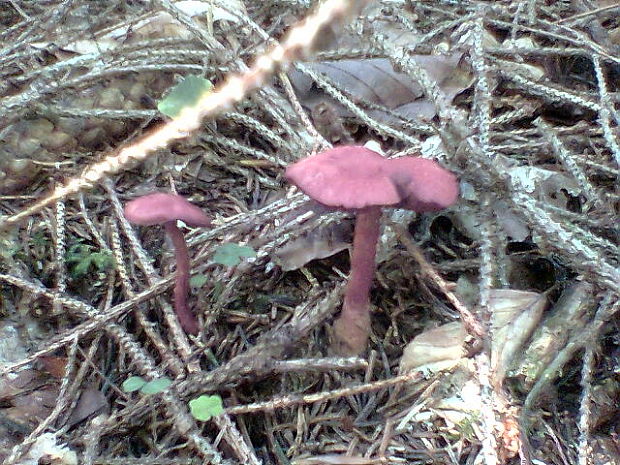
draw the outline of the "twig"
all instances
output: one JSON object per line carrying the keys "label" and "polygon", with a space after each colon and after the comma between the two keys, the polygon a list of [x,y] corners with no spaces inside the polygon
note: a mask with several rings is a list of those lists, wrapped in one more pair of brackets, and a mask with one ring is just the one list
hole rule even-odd
{"label": "twig", "polygon": [[557,21],[557,24],[564,24],[577,22],[590,17],[591,16],[595,16],[601,13],[611,11],[616,9],[620,9],[620,4],[613,4],[597,8],[593,10],[588,11],[565,18],[561,19],[562,20]]}
{"label": "twig", "polygon": [[364,369],[368,368],[368,362],[364,359],[357,357],[349,357],[345,358],[333,357],[327,358],[310,358],[291,360],[279,361],[275,362],[273,368],[275,372],[283,373],[290,372],[317,371],[329,372],[335,370],[341,370]]}
{"label": "twig", "polygon": [[[55,254],[56,286],[56,291],[60,294],[65,293],[67,284],[66,267],[66,213],[65,204],[62,200],[55,203],[55,227],[54,231],[55,247]],[[63,310],[60,308],[55,308],[54,313],[59,313]],[[54,301],[54,307],[59,307],[58,303]]]}
{"label": "twig", "polygon": [[561,351],[556,356],[539,377],[537,381],[528,394],[524,402],[523,411],[524,418],[529,414],[545,387],[554,380],[557,374],[560,370],[572,357],[578,350],[591,344],[600,333],[604,325],[620,308],[620,300],[617,295],[612,292],[607,292],[598,305],[598,309],[592,322],[581,331],[575,334]]}
{"label": "twig", "polygon": [[418,263],[423,274],[429,277],[431,280],[445,296],[448,300],[457,310],[460,314],[463,322],[469,334],[473,335],[480,343],[484,338],[486,333],[481,324],[471,312],[458,298],[454,293],[450,291],[446,282],[433,268],[423,255],[418,246],[416,246],[410,238],[408,232],[403,226],[390,221],[389,226],[396,231],[397,236],[408,252]]}
{"label": "twig", "polygon": [[593,382],[593,372],[595,368],[595,354],[598,348],[598,341],[592,341],[592,344],[586,345],[581,374],[581,381],[582,393],[580,405],[580,417],[578,425],[579,431],[578,465],[590,465],[592,460],[591,433]]}
{"label": "twig", "polygon": [[413,372],[397,376],[384,380],[363,384],[358,386],[348,387],[320,393],[304,395],[290,395],[284,396],[268,401],[255,403],[243,406],[230,407],[226,409],[226,413],[233,415],[249,413],[253,413],[261,411],[272,411],[281,408],[291,407],[291,406],[325,401],[383,389],[398,385],[421,380],[425,377],[421,372],[413,371]]}
{"label": "twig", "polygon": [[611,129],[611,114],[615,115],[616,124],[620,123],[614,104],[611,102],[607,88],[607,83],[603,71],[600,58],[598,54],[593,54],[592,59],[597,80],[600,98],[599,122],[603,131],[604,137],[618,167],[620,167],[620,146],[618,143],[617,137]]}

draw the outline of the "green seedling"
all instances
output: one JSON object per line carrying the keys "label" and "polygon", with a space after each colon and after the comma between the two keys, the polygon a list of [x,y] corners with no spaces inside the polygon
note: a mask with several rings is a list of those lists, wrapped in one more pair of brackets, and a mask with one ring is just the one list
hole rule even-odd
{"label": "green seedling", "polygon": [[194,418],[200,421],[208,421],[213,417],[222,414],[224,411],[222,400],[219,395],[210,395],[212,396],[203,395],[189,401],[190,412]]}
{"label": "green seedling", "polygon": [[155,379],[148,382],[140,389],[141,393],[149,395],[161,393],[165,390],[172,384],[172,380],[164,377],[164,378]]}
{"label": "green seedling", "polygon": [[243,258],[252,258],[256,256],[256,253],[252,247],[233,243],[225,243],[218,247],[214,255],[213,260],[215,263],[227,266],[235,266],[239,264]]}
{"label": "green seedling", "polygon": [[128,393],[138,391],[148,382],[139,376],[131,376],[122,383],[121,387],[123,391]]}
{"label": "green seedling", "polygon": [[99,272],[109,269],[112,265],[114,260],[111,254],[107,251],[97,252],[94,246],[86,244],[79,243],[70,247],[66,256],[66,262],[70,265],[69,270],[72,277],[76,278],[80,278],[86,275],[93,268]]}
{"label": "green seedling", "polygon": [[161,393],[171,385],[172,381],[168,377],[159,378],[149,381],[146,380],[139,376],[131,376],[123,382],[121,387],[124,392],[132,392],[139,391],[143,394],[150,395]]}
{"label": "green seedling", "polygon": [[211,91],[212,85],[210,81],[199,76],[189,75],[171,89],[167,96],[158,103],[158,110],[162,113],[171,118],[177,117],[184,108],[193,106],[202,96]]}
{"label": "green seedling", "polygon": [[191,277],[189,281],[190,287],[194,289],[198,289],[204,286],[209,280],[209,278],[205,275],[196,275]]}

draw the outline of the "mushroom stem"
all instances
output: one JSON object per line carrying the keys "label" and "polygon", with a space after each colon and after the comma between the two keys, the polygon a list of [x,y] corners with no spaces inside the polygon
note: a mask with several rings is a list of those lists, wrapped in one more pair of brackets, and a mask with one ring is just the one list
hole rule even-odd
{"label": "mushroom stem", "polygon": [[186,243],[182,232],[176,225],[176,221],[169,221],[164,223],[164,227],[166,232],[172,241],[174,249],[176,264],[176,278],[174,290],[174,301],[175,311],[182,328],[188,333],[195,335],[199,332],[199,326],[196,318],[187,305],[187,296],[189,292],[189,255]]}
{"label": "mushroom stem", "polygon": [[351,259],[351,271],[345,293],[344,302],[341,314],[334,324],[336,351],[343,355],[357,355],[365,349],[370,330],[370,304],[369,295],[375,272],[375,264],[376,246],[379,238],[381,211],[381,207],[369,207],[358,211],[355,228],[352,254]]}

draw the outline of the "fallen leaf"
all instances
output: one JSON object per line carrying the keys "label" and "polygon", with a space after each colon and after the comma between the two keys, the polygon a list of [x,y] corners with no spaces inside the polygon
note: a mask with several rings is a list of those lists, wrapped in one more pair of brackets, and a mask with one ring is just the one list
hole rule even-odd
{"label": "fallen leaf", "polygon": [[492,289],[490,293],[489,306],[491,317],[493,338],[491,346],[491,368],[493,373],[495,386],[500,387],[504,379],[510,364],[516,355],[522,348],[536,327],[548,302],[545,294],[509,289]]}
{"label": "fallen leaf", "polygon": [[[541,66],[535,66],[524,62],[508,61],[500,60],[498,63],[499,67],[509,72],[518,72],[523,76],[528,78],[534,81],[538,81],[545,77],[545,69]],[[511,48],[515,47],[522,48],[539,48],[541,44],[537,44],[531,37],[520,37],[513,41],[510,39],[506,39],[502,44],[503,47]]]}
{"label": "fallen leaf", "polygon": [[464,346],[467,333],[461,321],[456,321],[427,330],[415,337],[405,348],[399,364],[399,372],[403,373],[414,370],[428,370],[435,372],[449,369],[456,365],[464,355]]}
{"label": "fallen leaf", "polygon": [[[389,123],[398,123],[399,119],[394,117],[390,112],[411,120],[427,120],[435,116],[435,107],[424,98],[423,90],[408,74],[395,71],[388,59],[378,58],[345,60],[311,63],[305,63],[304,66],[327,77],[335,86],[351,96],[355,103],[367,103],[384,107],[387,111],[379,109],[368,110],[368,114],[379,121]],[[470,85],[471,76],[467,68],[459,65],[462,56],[461,52],[448,55],[413,55],[408,57],[416,61],[439,86],[450,100]],[[288,74],[302,104],[308,108],[312,109],[326,101],[336,109],[341,117],[353,117],[352,113],[321,90],[310,77],[297,70],[293,70]]]}
{"label": "fallen leaf", "polygon": [[55,378],[58,379],[62,379],[65,375],[66,366],[67,362],[67,357],[49,356],[43,356],[38,359],[43,365],[45,371]]}
{"label": "fallen leaf", "polygon": [[591,310],[593,290],[591,284],[582,281],[574,284],[565,289],[542,323],[537,325],[528,345],[519,358],[514,360],[512,364],[514,368],[509,371],[508,375],[517,379],[519,383],[519,388],[526,392],[530,389],[557,354],[565,345],[572,333],[576,331],[581,331],[586,323],[588,310]]}
{"label": "fallen leaf", "polygon": [[4,423],[13,425],[8,429],[14,429],[13,433],[18,431],[26,435],[50,414],[57,402],[58,388],[56,384],[48,384],[49,377],[42,377],[40,373],[30,370],[25,370],[15,375],[10,374],[0,379],[0,411],[4,420],[0,424],[0,436],[4,433]]}
{"label": "fallen leaf", "polygon": [[574,196],[580,195],[581,191],[577,183],[574,179],[559,172],[533,166],[519,166],[507,169],[509,174],[517,186],[521,186],[523,190],[541,202],[553,205],[559,208],[566,208],[569,198],[562,192],[565,191]]}
{"label": "fallen leaf", "polygon": [[316,229],[304,234],[297,238],[289,241],[275,252],[274,257],[275,262],[285,271],[290,271],[300,268],[313,260],[327,258],[349,247],[352,230],[352,225],[350,221],[345,221]]}
{"label": "fallen leaf", "polygon": [[72,450],[58,441],[58,439],[54,433],[44,433],[39,436],[28,450],[25,456],[15,463],[15,465],[38,465],[44,463],[50,463],[56,465],[78,465],[77,454]]}
{"label": "fallen leaf", "polygon": [[108,409],[109,405],[106,397],[100,390],[93,387],[87,387],[81,394],[77,404],[75,408],[72,412],[67,422],[69,428],[85,420],[92,415],[94,415]]}
{"label": "fallen leaf", "polygon": [[341,118],[336,108],[331,104],[327,102],[320,102],[311,109],[311,117],[316,128],[331,144],[340,144],[345,145],[354,143],[354,140],[344,126]]}
{"label": "fallen leaf", "polygon": [[507,201],[499,199],[493,203],[492,208],[499,225],[510,240],[518,242],[523,242],[531,233],[530,229],[522,216],[517,213]]}
{"label": "fallen leaf", "polygon": [[27,369],[21,371],[16,374],[8,374],[0,378],[0,402],[5,402],[21,392],[33,389],[34,387],[37,374],[34,370]]}

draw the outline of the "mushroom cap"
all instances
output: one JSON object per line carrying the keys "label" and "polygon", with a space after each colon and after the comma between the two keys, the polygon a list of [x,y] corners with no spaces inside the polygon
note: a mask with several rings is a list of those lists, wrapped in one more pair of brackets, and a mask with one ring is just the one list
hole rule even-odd
{"label": "mushroom cap", "polygon": [[448,207],[458,201],[459,191],[459,184],[455,175],[442,167],[435,161],[417,157],[404,157],[388,160],[388,169],[390,178],[401,194],[401,200],[397,207],[419,212],[437,211]]}
{"label": "mushroom cap", "polygon": [[391,206],[421,212],[436,211],[451,205],[458,199],[458,182],[456,176],[443,168],[435,161],[414,157],[405,157],[397,159],[387,159],[372,150],[359,146],[340,146],[307,158],[287,167],[285,177],[313,199],[330,207],[349,209],[359,209],[374,206]]}
{"label": "mushroom cap", "polygon": [[124,212],[126,218],[131,222],[139,225],[148,226],[158,224],[162,224],[171,221],[181,220],[191,226],[211,226],[210,218],[198,207],[191,203],[183,197],[175,194],[157,192],[139,197],[129,202],[125,205]]}
{"label": "mushroom cap", "polygon": [[285,177],[313,199],[329,207],[348,209],[359,209],[371,206],[396,204],[402,199],[395,186],[384,172],[384,167],[387,160],[381,155],[371,150],[361,146],[339,146],[304,159],[286,168]]}

